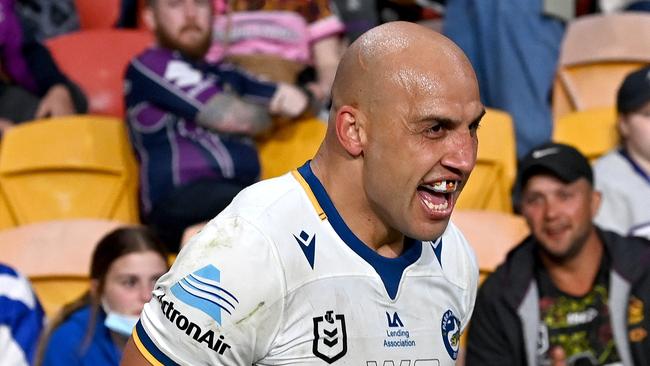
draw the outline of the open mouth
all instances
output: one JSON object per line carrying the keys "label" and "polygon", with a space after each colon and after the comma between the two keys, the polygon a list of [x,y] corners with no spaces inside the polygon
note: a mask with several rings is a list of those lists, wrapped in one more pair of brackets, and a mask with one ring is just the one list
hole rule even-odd
{"label": "open mouth", "polygon": [[442,180],[431,183],[419,185],[417,189],[424,204],[432,213],[444,213],[451,207],[453,194],[458,188],[460,184],[460,181],[454,180]]}

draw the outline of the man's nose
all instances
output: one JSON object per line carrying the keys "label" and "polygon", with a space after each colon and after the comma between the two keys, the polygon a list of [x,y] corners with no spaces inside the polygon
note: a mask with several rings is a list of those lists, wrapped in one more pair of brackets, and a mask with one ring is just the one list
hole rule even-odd
{"label": "man's nose", "polygon": [[196,18],[198,11],[197,5],[196,5],[194,0],[190,0],[185,2],[184,11],[185,17],[188,18],[192,19]]}
{"label": "man's nose", "polygon": [[464,174],[469,174],[474,167],[476,162],[476,158],[478,141],[475,136],[468,130],[464,131],[460,131],[451,131],[448,138],[448,142],[445,146],[446,151],[441,160],[441,164],[453,171]]}

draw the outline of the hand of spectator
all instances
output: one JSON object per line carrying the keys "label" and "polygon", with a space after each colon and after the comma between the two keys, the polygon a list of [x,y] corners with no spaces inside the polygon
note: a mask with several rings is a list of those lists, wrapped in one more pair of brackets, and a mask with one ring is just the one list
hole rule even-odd
{"label": "hand of spectator", "polygon": [[272,114],[276,114],[293,119],[301,115],[307,109],[309,102],[309,98],[306,93],[299,88],[293,85],[279,82],[277,90],[273,96],[270,104],[269,109]]}
{"label": "hand of spectator", "polygon": [[561,347],[557,346],[550,350],[551,366],[565,366],[567,365],[566,360],[566,355],[564,351]]}
{"label": "hand of spectator", "polygon": [[69,91],[63,84],[58,84],[51,87],[41,101],[34,118],[36,119],[74,114],[75,110],[73,101]]}
{"label": "hand of spectator", "polygon": [[4,132],[13,127],[14,123],[10,120],[2,118],[0,118],[0,133]]}

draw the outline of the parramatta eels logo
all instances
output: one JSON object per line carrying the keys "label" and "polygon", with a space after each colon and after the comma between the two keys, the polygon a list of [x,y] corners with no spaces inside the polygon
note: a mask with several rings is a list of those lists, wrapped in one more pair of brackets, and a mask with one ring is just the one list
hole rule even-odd
{"label": "parramatta eels logo", "polygon": [[220,271],[212,265],[208,265],[188,275],[172,286],[171,291],[177,299],[191,306],[200,310],[215,320],[220,326],[222,321],[221,310],[231,315],[235,307],[239,302],[235,296],[220,286]]}
{"label": "parramatta eels logo", "polygon": [[442,318],[441,326],[443,342],[447,351],[452,359],[455,360],[457,359],[459,349],[460,341],[460,335],[461,325],[458,319],[451,310],[447,310],[444,314]]}

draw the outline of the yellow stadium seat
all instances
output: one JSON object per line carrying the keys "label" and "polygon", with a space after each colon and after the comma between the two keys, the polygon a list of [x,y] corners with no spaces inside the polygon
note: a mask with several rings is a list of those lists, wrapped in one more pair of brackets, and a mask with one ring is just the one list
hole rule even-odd
{"label": "yellow stadium seat", "polygon": [[650,33],[650,13],[626,13],[583,16],[569,24],[563,41],[553,93],[553,112],[555,120],[570,112],[602,107],[614,106],[616,93],[625,75],[633,70],[650,63],[650,44],[645,37],[636,37],[631,35]]}
{"label": "yellow stadium seat", "polygon": [[51,318],[64,305],[79,297],[88,287],[88,277],[92,252],[99,241],[104,235],[125,224],[116,221],[85,219],[77,220],[61,220],[42,222],[26,225],[10,229],[0,230],[0,250],[2,261],[8,264],[29,278],[47,314]]}
{"label": "yellow stadium seat", "polygon": [[14,127],[5,133],[0,153],[0,213],[9,213],[0,220],[0,228],[48,220],[72,218],[93,218],[110,219],[133,223],[138,223],[137,166],[128,138],[124,122],[118,118],[84,115],[63,117],[30,122]]}
{"label": "yellow stadium seat", "polygon": [[508,252],[528,235],[529,231],[528,227],[523,217],[509,213],[481,210],[455,210],[451,219],[459,228],[475,251],[479,267],[481,278],[481,282],[484,277],[495,270],[498,265],[503,262]]}
{"label": "yellow stadium seat", "polygon": [[258,143],[259,154],[262,172],[261,175],[262,179],[272,178],[281,175],[294,169],[300,166],[313,157],[320,145],[325,135],[327,124],[319,119],[314,118],[294,122],[281,127],[263,140]]}
{"label": "yellow stadium seat", "polygon": [[571,113],[560,118],[555,122],[553,134],[553,141],[563,143],[574,146],[588,158],[592,162],[609,151],[617,146],[618,140],[618,133],[616,127],[616,110],[612,107],[594,109]]}
{"label": "yellow stadium seat", "polygon": [[506,212],[512,212],[511,191],[516,172],[516,150],[514,130],[512,119],[507,113],[489,108],[481,123],[481,126],[478,131],[479,144],[476,165],[456,205],[457,209],[479,209]]}

